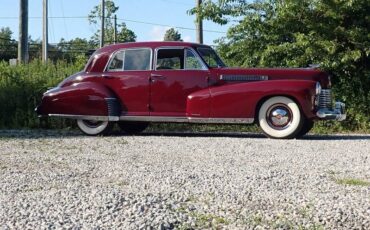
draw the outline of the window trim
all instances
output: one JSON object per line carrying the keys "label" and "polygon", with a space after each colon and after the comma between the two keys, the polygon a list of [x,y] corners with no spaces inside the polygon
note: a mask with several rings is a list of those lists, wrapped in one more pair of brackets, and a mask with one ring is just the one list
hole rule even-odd
{"label": "window trim", "polygon": [[[121,72],[128,71],[126,72],[135,71],[152,71],[153,69],[153,52],[152,48],[148,47],[140,47],[136,48],[124,48],[118,49],[111,53],[108,61],[104,69],[104,72]],[[127,50],[150,50],[150,58],[149,69],[147,70],[123,70],[124,66],[125,56],[126,56],[124,53],[123,60],[123,65],[121,70],[109,70],[108,68],[113,59],[114,56],[119,52],[124,52]]]}
{"label": "window trim", "polygon": [[[193,48],[194,47],[182,46],[160,46],[162,47],[157,47],[155,50],[155,57],[153,61],[153,65],[152,69],[155,71],[176,71],[193,70],[198,70],[200,71],[209,70],[208,66],[205,64],[203,60],[200,56]],[[182,49],[184,52],[184,69],[163,69],[157,70],[156,66],[158,57],[158,51],[162,49]],[[198,59],[201,63],[203,68],[201,69],[186,69],[185,66],[186,54],[185,50],[187,49],[190,50]]]}
{"label": "window trim", "polygon": [[[194,50],[189,48],[185,48],[184,51],[184,70],[208,70],[206,65],[204,63],[202,59]],[[195,57],[201,65],[202,66],[201,69],[193,68],[187,68],[187,61],[186,61],[188,56],[186,51],[190,51]]]}

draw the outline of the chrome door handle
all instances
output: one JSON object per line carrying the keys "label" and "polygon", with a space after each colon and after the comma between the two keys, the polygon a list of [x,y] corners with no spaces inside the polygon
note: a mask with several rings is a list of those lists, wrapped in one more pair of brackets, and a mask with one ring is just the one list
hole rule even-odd
{"label": "chrome door handle", "polygon": [[158,74],[151,74],[151,78],[155,78],[151,80],[164,80],[167,78],[165,76]]}

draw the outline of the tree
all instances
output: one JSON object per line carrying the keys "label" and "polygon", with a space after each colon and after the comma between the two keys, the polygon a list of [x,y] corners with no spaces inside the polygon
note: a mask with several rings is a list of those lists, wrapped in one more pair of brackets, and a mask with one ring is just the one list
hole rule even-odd
{"label": "tree", "polygon": [[[119,7],[115,5],[114,0],[107,0],[105,4],[105,30],[104,39],[106,43],[114,43],[114,32],[113,15],[118,11]],[[127,28],[126,24],[122,22],[123,23],[117,24],[117,42],[132,42],[136,40],[136,36],[134,32]],[[88,16],[89,24],[101,24],[101,5],[96,5],[93,9]],[[91,39],[96,47],[98,46],[100,39],[100,30],[98,30],[92,37]]]}
{"label": "tree", "polygon": [[181,36],[181,35],[178,31],[173,28],[171,28],[167,30],[164,36],[164,41],[182,41]]}
{"label": "tree", "polygon": [[0,60],[8,60],[12,58],[17,58],[17,42],[11,38],[11,37],[13,33],[8,26],[0,29]]}
{"label": "tree", "polygon": [[[368,15],[370,11],[370,0],[354,0],[350,1],[342,0],[333,1],[327,0],[318,0],[314,1],[308,0],[257,0],[251,3],[244,0],[220,0],[216,2],[209,0],[205,0],[200,13],[204,19],[208,19],[220,24],[224,24],[236,19],[236,24],[229,29],[226,37],[218,40],[218,49],[221,55],[232,65],[248,66],[285,67],[301,67],[310,64],[320,64],[322,68],[332,73],[334,89],[336,97],[347,102],[349,115],[345,125],[356,128],[365,130],[370,128],[370,75],[370,47],[369,30],[370,19]],[[189,13],[197,13],[198,9],[194,8]]]}

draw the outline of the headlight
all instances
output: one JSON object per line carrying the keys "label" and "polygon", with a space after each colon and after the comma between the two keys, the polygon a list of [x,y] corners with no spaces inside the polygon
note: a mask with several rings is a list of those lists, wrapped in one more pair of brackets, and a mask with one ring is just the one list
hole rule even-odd
{"label": "headlight", "polygon": [[318,82],[317,81],[315,91],[316,95],[322,94],[321,93],[322,88],[320,83]]}

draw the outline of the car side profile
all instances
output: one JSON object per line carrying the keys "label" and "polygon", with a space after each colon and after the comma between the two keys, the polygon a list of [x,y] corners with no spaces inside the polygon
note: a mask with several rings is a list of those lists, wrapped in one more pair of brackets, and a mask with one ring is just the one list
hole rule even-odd
{"label": "car side profile", "polygon": [[133,42],[106,46],[96,51],[90,58],[83,71],[66,78],[57,86],[44,93],[41,103],[36,109],[39,116],[47,116],[76,119],[78,127],[87,135],[96,135],[107,134],[116,122],[124,132],[132,134],[141,132],[152,122],[225,123],[248,124],[257,123],[269,138],[296,138],[304,135],[312,128],[314,121],[320,119],[341,121],[345,119],[345,105],[337,101],[332,109],[330,74],[314,68],[228,68],[213,49],[206,45],[182,42]]}

